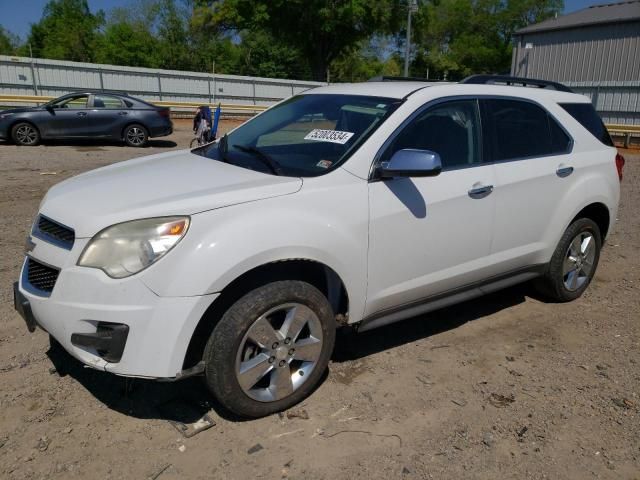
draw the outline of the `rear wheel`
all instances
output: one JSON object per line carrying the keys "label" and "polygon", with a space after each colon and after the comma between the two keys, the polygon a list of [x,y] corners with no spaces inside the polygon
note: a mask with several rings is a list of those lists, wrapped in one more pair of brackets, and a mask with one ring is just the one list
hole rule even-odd
{"label": "rear wheel", "polygon": [[588,286],[594,275],[598,264],[601,246],[601,234],[598,225],[590,219],[584,218],[577,220],[568,227],[560,241],[552,257],[546,273],[536,284],[541,293],[557,301],[566,302],[573,300],[581,296]]}
{"label": "rear wheel", "polygon": [[30,123],[26,122],[22,122],[13,126],[11,131],[11,135],[13,140],[17,145],[28,146],[33,146],[37,145],[40,141],[40,135],[38,130],[35,126]]}
{"label": "rear wheel", "polygon": [[331,307],[323,294],[310,284],[299,281],[278,281],[253,290],[232,305],[215,328],[207,344],[204,355],[206,383],[221,404],[230,411],[245,417],[260,417],[289,408],[309,395],[320,380],[328,364],[335,340],[335,323]]}
{"label": "rear wheel", "polygon": [[144,147],[148,142],[148,133],[146,129],[141,125],[137,124],[133,124],[126,127],[124,131],[124,140],[127,145],[133,147]]}

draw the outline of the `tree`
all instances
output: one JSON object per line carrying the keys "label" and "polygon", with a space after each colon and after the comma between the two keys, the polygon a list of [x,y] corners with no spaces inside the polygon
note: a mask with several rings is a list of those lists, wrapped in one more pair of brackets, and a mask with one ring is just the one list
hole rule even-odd
{"label": "tree", "polygon": [[44,8],[41,20],[37,24],[32,24],[27,43],[31,44],[34,56],[46,58],[76,61],[89,62],[94,60],[95,46],[99,27],[104,23],[104,12],[98,11],[95,15],[91,13],[86,0],[50,0]]}
{"label": "tree", "polygon": [[400,76],[402,73],[402,60],[397,53],[388,54],[391,50],[388,38],[379,38],[375,37],[367,42],[363,42],[354,48],[349,49],[332,62],[330,69],[332,81],[339,82],[355,82],[366,81],[374,77],[381,76]]}
{"label": "tree", "polygon": [[157,39],[145,25],[138,21],[128,22],[109,23],[105,29],[97,44],[95,59],[98,63],[102,63],[140,67],[156,68],[160,66],[160,60],[158,56],[159,47]]}
{"label": "tree", "polygon": [[371,1],[367,0],[229,0],[209,1],[201,0],[195,2],[199,15],[204,21],[222,30],[232,30],[265,31],[282,44],[299,50],[309,66],[314,80],[325,80],[327,68],[337,57],[378,32],[392,31],[397,25],[402,9],[398,1],[390,0]]}
{"label": "tree", "polygon": [[15,54],[18,48],[19,40],[17,37],[7,30],[0,25],[0,54],[5,55],[11,55]]}
{"label": "tree", "polygon": [[426,76],[427,70],[432,78],[441,78],[458,79],[474,73],[503,73],[509,70],[512,48],[512,36],[516,30],[529,24],[541,21],[563,10],[563,0],[438,0],[422,4],[415,18],[415,30],[416,56],[412,65],[412,74]]}

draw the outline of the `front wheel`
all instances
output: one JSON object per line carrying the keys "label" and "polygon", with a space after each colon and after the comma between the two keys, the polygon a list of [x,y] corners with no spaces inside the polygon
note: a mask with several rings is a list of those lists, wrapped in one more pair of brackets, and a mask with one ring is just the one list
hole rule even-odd
{"label": "front wheel", "polygon": [[567,229],[561,239],[552,257],[544,276],[537,281],[536,286],[541,293],[556,301],[567,302],[580,297],[589,285],[595,273],[599,260],[601,245],[601,235],[599,227],[591,219],[581,218],[572,223]]}
{"label": "front wheel", "polygon": [[335,321],[330,304],[322,293],[310,284],[299,281],[278,281],[258,288],[248,293],[231,306],[216,326],[206,346],[204,356],[206,381],[209,388],[221,404],[230,411],[245,417],[257,418],[287,409],[309,395],[317,385],[327,367],[335,343]]}
{"label": "front wheel", "polygon": [[11,135],[13,140],[17,145],[26,146],[33,146],[37,145],[40,141],[40,134],[38,130],[35,126],[30,123],[26,122],[22,122],[15,125],[11,130]]}
{"label": "front wheel", "polygon": [[127,145],[133,147],[143,147],[147,145],[148,139],[148,134],[146,129],[141,125],[134,124],[129,126],[125,128],[124,133],[124,140]]}

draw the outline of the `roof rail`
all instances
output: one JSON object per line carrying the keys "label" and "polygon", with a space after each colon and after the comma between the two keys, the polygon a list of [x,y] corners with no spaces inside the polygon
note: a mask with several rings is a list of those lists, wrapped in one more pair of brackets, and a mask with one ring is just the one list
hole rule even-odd
{"label": "roof rail", "polygon": [[377,76],[369,79],[368,82],[378,82],[401,81],[406,81],[427,82],[437,82],[437,80],[430,80],[425,78],[413,77],[389,76]]}
{"label": "roof rail", "polygon": [[463,84],[502,84],[510,86],[515,85],[515,86],[534,87],[566,92],[575,93],[569,87],[557,82],[542,80],[519,77],[514,77],[506,75],[472,75],[460,81]]}

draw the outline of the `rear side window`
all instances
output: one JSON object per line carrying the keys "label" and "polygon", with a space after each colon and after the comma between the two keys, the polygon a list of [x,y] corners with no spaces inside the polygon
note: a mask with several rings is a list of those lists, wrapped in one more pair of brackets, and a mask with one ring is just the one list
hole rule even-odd
{"label": "rear side window", "polygon": [[485,133],[485,158],[489,161],[499,161],[568,153],[571,148],[571,139],[546,110],[532,103],[523,101],[502,99],[482,100],[483,120],[483,129]]}
{"label": "rear side window", "polygon": [[604,144],[610,146],[614,146],[613,142],[604,124],[591,103],[565,103],[559,105],[564,109],[576,120],[594,136]]}

